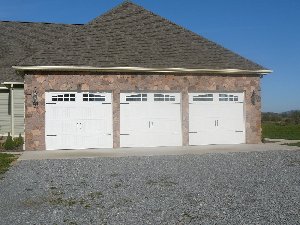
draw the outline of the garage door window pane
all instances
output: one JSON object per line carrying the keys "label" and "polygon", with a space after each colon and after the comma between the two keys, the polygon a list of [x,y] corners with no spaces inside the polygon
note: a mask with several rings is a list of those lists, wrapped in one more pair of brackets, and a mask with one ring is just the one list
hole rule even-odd
{"label": "garage door window pane", "polygon": [[231,94],[233,95],[229,94],[219,94],[219,101],[223,102],[227,101],[225,102],[231,101],[229,102],[234,102],[238,101],[238,96]]}
{"label": "garage door window pane", "polygon": [[174,96],[167,94],[154,94],[154,101],[164,101],[168,102],[171,101],[175,101],[175,96]]}
{"label": "garage door window pane", "polygon": [[105,102],[106,99],[105,96],[104,96],[100,94],[96,94],[91,93],[87,94],[83,94],[83,101],[86,102]]}
{"label": "garage door window pane", "polygon": [[147,94],[132,94],[134,95],[130,95],[126,96],[126,101],[129,102],[136,102],[143,101],[147,101]]}
{"label": "garage door window pane", "polygon": [[213,101],[213,94],[200,94],[196,96],[193,96],[193,101]]}
{"label": "garage door window pane", "polygon": [[51,99],[53,103],[54,102],[64,102],[75,101],[75,94],[64,93],[60,94],[52,95]]}
{"label": "garage door window pane", "polygon": [[219,101],[228,101],[228,98],[220,98]]}

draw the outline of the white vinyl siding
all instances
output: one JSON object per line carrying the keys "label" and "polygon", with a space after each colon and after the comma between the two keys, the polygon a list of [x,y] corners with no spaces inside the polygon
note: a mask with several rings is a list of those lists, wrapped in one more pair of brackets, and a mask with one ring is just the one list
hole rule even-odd
{"label": "white vinyl siding", "polygon": [[6,90],[0,90],[0,135],[7,135],[7,133],[11,131],[11,124],[10,105],[10,98],[9,91],[8,89]]}
{"label": "white vinyl siding", "polygon": [[[9,131],[11,134],[11,98],[9,89],[4,89],[0,90],[0,135],[7,135]],[[14,88],[14,109],[15,131],[15,136],[17,136],[21,133],[23,136],[24,132],[24,89],[22,88]]]}
{"label": "white vinyl siding", "polygon": [[24,132],[24,89],[19,88],[15,88],[14,91],[14,112],[15,134],[16,136],[20,134],[20,133],[23,134]]}

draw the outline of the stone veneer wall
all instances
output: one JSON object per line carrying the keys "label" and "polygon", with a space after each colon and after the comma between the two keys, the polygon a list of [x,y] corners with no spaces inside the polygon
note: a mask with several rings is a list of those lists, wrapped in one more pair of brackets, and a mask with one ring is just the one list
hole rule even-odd
{"label": "stone veneer wall", "polygon": [[[189,110],[188,97],[188,92],[223,91],[245,91],[246,134],[246,143],[261,143],[261,122],[260,81],[259,76],[239,75],[196,75],[184,74],[178,75],[138,74],[98,74],[79,72],[57,72],[39,73],[39,74],[25,75],[25,83],[24,87],[25,95],[25,146],[26,150],[45,150],[45,91],[78,91],[80,86],[82,91],[113,91],[113,111],[114,147],[119,147],[120,119],[120,92],[125,91],[177,91],[182,93],[182,109],[183,144],[188,146],[188,132],[189,128],[188,117]],[[35,108],[32,103],[32,92],[36,89],[38,96],[39,105]],[[253,89],[257,95],[256,105],[251,103],[251,97]]]}

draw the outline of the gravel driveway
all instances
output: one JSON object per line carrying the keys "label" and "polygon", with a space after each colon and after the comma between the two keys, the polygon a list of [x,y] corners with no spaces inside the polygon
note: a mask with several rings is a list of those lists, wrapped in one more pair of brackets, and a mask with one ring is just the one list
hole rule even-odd
{"label": "gravel driveway", "polygon": [[85,224],[232,224],[300,224],[300,151],[271,151],[265,152],[238,153],[153,157],[101,158],[90,159],[23,161],[19,162],[8,171],[0,182],[0,224]]}

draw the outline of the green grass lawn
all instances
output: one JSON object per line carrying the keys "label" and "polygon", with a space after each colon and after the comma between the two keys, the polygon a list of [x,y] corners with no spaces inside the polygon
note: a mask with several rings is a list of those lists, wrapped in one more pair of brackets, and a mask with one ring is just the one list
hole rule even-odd
{"label": "green grass lawn", "polygon": [[300,140],[300,125],[281,125],[273,123],[263,123],[262,126],[262,134],[263,138],[281,139],[292,140]]}
{"label": "green grass lawn", "polygon": [[10,165],[16,158],[14,155],[10,154],[0,153],[0,174],[1,174],[8,170],[8,169]]}

